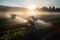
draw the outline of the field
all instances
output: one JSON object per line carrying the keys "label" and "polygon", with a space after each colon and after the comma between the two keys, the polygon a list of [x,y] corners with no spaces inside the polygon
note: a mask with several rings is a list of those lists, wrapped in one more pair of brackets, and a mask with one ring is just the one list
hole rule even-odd
{"label": "field", "polygon": [[45,26],[38,25],[40,26],[38,26],[34,29],[32,29],[32,27],[27,25],[27,23],[18,23],[14,21],[14,19],[11,20],[8,18],[1,17],[0,20],[0,40],[52,40],[59,39],[60,29],[60,20],[59,22],[60,18],[59,20],[59,15],[54,14],[56,15],[49,14],[51,15],[44,16],[44,17],[40,19],[46,21],[46,22],[50,22],[52,25],[47,27]]}

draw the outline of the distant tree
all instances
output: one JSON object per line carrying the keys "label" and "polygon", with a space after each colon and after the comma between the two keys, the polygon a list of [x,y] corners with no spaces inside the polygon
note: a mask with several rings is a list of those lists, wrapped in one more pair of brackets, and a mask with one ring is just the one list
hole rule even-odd
{"label": "distant tree", "polygon": [[60,12],[60,8],[56,8],[56,12]]}
{"label": "distant tree", "polygon": [[41,7],[41,10],[46,11],[49,9],[47,7],[43,7],[42,9]]}
{"label": "distant tree", "polygon": [[49,10],[51,10],[51,6],[50,5]]}
{"label": "distant tree", "polygon": [[52,9],[51,6],[50,6],[48,11],[50,11],[51,13]]}
{"label": "distant tree", "polygon": [[53,6],[52,10],[54,11],[55,10],[55,6]]}

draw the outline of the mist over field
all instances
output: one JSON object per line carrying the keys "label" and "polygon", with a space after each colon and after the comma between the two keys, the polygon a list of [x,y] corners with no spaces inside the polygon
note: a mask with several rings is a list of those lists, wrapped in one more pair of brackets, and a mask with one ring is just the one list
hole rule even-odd
{"label": "mist over field", "polygon": [[[60,12],[50,12],[50,11],[43,11],[43,10],[37,8],[33,10],[29,10],[30,9],[24,8],[24,7],[11,7],[11,6],[2,6],[2,5],[0,6],[0,31],[1,32],[0,35],[4,35],[2,37],[0,36],[0,39],[3,39],[6,40],[6,38],[7,38],[7,40],[9,40],[10,39],[11,40],[11,39],[14,40],[15,39],[17,40],[17,39],[23,39],[24,40],[28,39],[29,40],[30,37],[30,38],[35,40],[35,36],[37,39],[41,39],[44,40],[44,38],[50,38],[50,37],[54,37],[55,34],[57,35],[56,33],[60,32],[58,28],[59,28],[60,25]],[[34,22],[33,18],[32,19],[30,19],[32,15],[34,18],[38,18],[36,22],[37,22],[35,25],[34,23],[31,23]],[[14,18],[11,18],[12,15],[16,15],[15,19]],[[29,24],[30,21],[33,21]],[[12,36],[14,36],[13,38]],[[16,39],[15,37],[17,37]],[[47,34],[47,33],[49,33]],[[18,36],[18,35],[20,35]],[[37,36],[37,35],[39,35]],[[47,36],[49,36],[47,37]],[[51,32],[50,32],[51,31]],[[52,36],[53,35],[53,36]],[[41,37],[40,37],[41,36]],[[56,37],[56,36],[55,37]],[[8,37],[8,38],[7,37]],[[32,38],[31,37],[32,37]],[[38,37],[38,38],[37,37]],[[40,38],[39,37],[40,37]],[[58,38],[58,37],[57,37]],[[51,39],[52,39],[52,38]]]}

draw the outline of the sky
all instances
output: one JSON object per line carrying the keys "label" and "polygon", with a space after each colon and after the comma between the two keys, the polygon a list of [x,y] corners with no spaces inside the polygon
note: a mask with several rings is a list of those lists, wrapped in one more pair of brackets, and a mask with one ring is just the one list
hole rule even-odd
{"label": "sky", "polygon": [[48,6],[46,7],[52,6],[59,7],[60,9],[60,0],[0,0],[0,5],[10,6],[19,7],[25,7],[29,5],[33,4],[39,7]]}

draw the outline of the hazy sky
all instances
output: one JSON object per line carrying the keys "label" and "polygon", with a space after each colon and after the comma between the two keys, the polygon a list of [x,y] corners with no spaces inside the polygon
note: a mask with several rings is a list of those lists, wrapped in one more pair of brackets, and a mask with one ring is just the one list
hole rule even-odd
{"label": "hazy sky", "polygon": [[0,5],[13,6],[19,7],[23,7],[27,6],[31,4],[35,4],[36,6],[40,6],[40,7],[44,6],[48,6],[47,7],[51,5],[52,6],[60,7],[60,0],[0,0]]}

